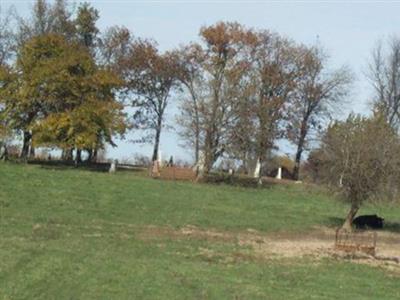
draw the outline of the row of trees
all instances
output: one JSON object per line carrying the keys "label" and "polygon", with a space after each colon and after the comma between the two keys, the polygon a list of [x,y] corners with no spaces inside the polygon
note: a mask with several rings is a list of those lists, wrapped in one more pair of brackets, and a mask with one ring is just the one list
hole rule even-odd
{"label": "row of trees", "polygon": [[[64,0],[58,0],[50,4],[43,0],[37,0],[29,17],[6,19],[0,24],[0,133],[3,138],[17,134],[21,135],[23,143],[20,157],[27,158],[38,147],[44,146],[63,149],[63,158],[71,160],[74,148],[77,163],[81,158],[81,151],[87,151],[89,160],[95,160],[97,151],[109,144],[114,145],[114,137],[122,137],[127,130],[142,130],[146,133],[141,141],[154,143],[152,159],[156,159],[162,130],[165,126],[165,113],[171,101],[176,101],[180,109],[175,125],[182,138],[193,151],[196,162],[202,160],[205,172],[209,172],[220,158],[227,157],[236,160],[246,172],[251,172],[257,161],[264,164],[280,138],[286,138],[295,145],[293,178],[298,179],[303,152],[309,149],[317,135],[325,129],[333,114],[338,112],[343,104],[352,81],[351,72],[345,67],[334,70],[327,68],[328,59],[321,47],[302,45],[273,32],[248,28],[237,23],[223,22],[201,28],[198,42],[193,42],[170,51],[160,53],[154,40],[135,38],[127,28],[114,26],[101,33],[97,26],[99,12],[85,2],[74,9]],[[394,39],[390,45],[391,54],[385,54],[381,45],[374,50],[370,76],[377,93],[374,109],[380,113],[392,129],[398,129],[400,101],[398,79],[400,60],[400,43]]]}
{"label": "row of trees", "polygon": [[[29,18],[16,17],[1,24],[0,33],[1,44],[0,53],[0,118],[3,132],[21,134],[23,142],[21,157],[26,158],[39,146],[55,147],[63,150],[63,158],[71,159],[74,148],[76,161],[81,160],[81,151],[87,151],[90,159],[96,159],[96,151],[108,144],[114,145],[113,138],[122,135],[129,129],[143,129],[146,133],[141,141],[154,143],[153,160],[157,157],[161,132],[165,126],[165,113],[171,99],[179,101],[180,112],[177,120],[178,130],[185,142],[193,148],[195,160],[202,158],[206,174],[222,156],[238,160],[249,173],[257,160],[263,164],[274,148],[279,138],[286,137],[296,145],[294,176],[297,180],[302,155],[315,131],[321,129],[337,104],[343,100],[351,80],[350,72],[345,68],[328,72],[326,65],[327,58],[319,46],[308,47],[269,31],[247,28],[237,23],[223,22],[201,28],[200,40],[171,51],[160,53],[155,42],[148,39],[134,38],[128,29],[115,26],[101,33],[96,24],[99,18],[98,11],[86,3],[74,10],[63,0],[57,0],[51,5],[43,0],[37,0]],[[131,116],[126,114],[126,107],[133,107]]]}
{"label": "row of trees", "polygon": [[315,130],[320,129],[336,104],[340,103],[346,94],[351,80],[351,74],[345,67],[331,72],[326,70],[326,57],[319,47],[307,47],[270,32],[248,29],[236,23],[219,23],[214,26],[201,28],[202,43],[190,45],[180,50],[184,73],[178,78],[184,85],[187,95],[182,101],[179,123],[183,129],[182,134],[195,149],[195,157],[198,158],[200,151],[204,154],[205,170],[209,171],[217,160],[223,155],[239,160],[244,168],[250,171],[251,162],[259,161],[262,165],[276,145],[276,141],[282,137],[286,137],[297,146],[295,158],[294,179],[298,178],[299,170],[302,154]]}

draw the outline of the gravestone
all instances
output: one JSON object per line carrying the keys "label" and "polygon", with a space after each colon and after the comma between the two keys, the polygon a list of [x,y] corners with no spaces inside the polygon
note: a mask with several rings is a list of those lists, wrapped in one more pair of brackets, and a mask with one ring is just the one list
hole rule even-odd
{"label": "gravestone", "polygon": [[255,178],[259,178],[261,166],[260,161],[260,159],[257,159],[256,165],[254,171],[253,177]]}
{"label": "gravestone", "polygon": [[173,167],[174,165],[173,157],[171,154],[168,164],[169,167]]}
{"label": "gravestone", "polygon": [[161,149],[158,149],[157,156],[158,167],[159,166],[161,168],[163,167],[162,156]]}
{"label": "gravestone", "polygon": [[282,169],[283,168],[279,167],[277,172],[276,179],[281,180],[282,178]]}
{"label": "gravestone", "polygon": [[4,160],[3,161],[7,160],[7,157],[8,155],[6,146],[4,144],[0,144],[0,160]]}
{"label": "gravestone", "polygon": [[198,160],[193,167],[193,170],[199,174],[202,174],[204,170],[205,159],[204,152],[202,151],[200,151]]}
{"label": "gravestone", "polygon": [[118,162],[119,161],[115,159],[115,160],[112,161],[111,164],[109,171],[109,173],[115,173],[116,171],[117,166]]}

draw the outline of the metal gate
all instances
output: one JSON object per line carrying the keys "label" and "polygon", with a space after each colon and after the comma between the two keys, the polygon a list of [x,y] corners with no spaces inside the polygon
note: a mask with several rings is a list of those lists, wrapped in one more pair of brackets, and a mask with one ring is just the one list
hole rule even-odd
{"label": "metal gate", "polygon": [[351,231],[340,228],[336,230],[335,249],[351,253],[358,252],[363,252],[374,256],[376,252],[377,233],[372,231]]}

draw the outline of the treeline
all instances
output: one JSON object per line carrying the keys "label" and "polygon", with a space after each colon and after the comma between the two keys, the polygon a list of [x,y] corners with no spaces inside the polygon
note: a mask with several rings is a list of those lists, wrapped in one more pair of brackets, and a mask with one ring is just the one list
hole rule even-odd
{"label": "treeline", "polygon": [[[204,173],[208,173],[221,158],[233,159],[245,173],[253,173],[257,164],[264,168],[279,140],[287,138],[295,147],[293,178],[298,179],[304,151],[319,148],[312,152],[311,158],[329,157],[322,153],[324,143],[338,127],[351,123],[364,124],[362,118],[354,116],[346,122],[332,122],[332,117],[340,113],[343,107],[351,105],[347,98],[352,81],[352,73],[345,67],[329,69],[327,56],[319,45],[305,45],[267,30],[255,30],[234,22],[222,22],[200,28],[198,41],[161,53],[153,40],[137,37],[126,27],[113,26],[101,33],[98,27],[99,12],[88,3],[79,4],[75,10],[65,0],[58,0],[50,4],[43,0],[37,0],[28,18],[14,17],[0,24],[0,127],[3,144],[17,136],[22,136],[21,158],[25,159],[34,154],[35,147],[46,147],[62,149],[63,159],[81,161],[83,151],[88,160],[95,161],[97,152],[118,137],[122,138],[128,130],[143,131],[143,142],[154,143],[152,160],[156,160],[162,131],[167,122],[175,127],[188,148],[192,149],[196,162],[202,164]],[[392,52],[386,54],[380,46],[374,52],[371,64],[371,81],[376,89],[373,107],[374,118],[382,119],[396,134],[399,121],[399,86],[398,42],[392,41]],[[172,100],[178,104],[179,114],[175,120],[165,120],[165,113]],[[328,165],[316,159],[307,165],[321,179],[328,173],[317,168]],[[340,167],[336,182],[346,182],[345,170],[349,165],[345,164]]]}

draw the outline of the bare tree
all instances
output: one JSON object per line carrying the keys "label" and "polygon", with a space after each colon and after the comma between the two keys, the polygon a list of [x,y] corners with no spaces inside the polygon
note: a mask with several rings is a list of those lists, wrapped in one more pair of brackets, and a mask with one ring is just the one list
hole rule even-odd
{"label": "bare tree", "polygon": [[207,96],[205,92],[207,90],[206,81],[202,67],[202,63],[204,63],[205,55],[202,47],[197,44],[190,44],[189,46],[183,47],[178,51],[179,67],[178,79],[181,84],[183,93],[180,105],[180,115],[176,118],[180,128],[179,132],[184,141],[190,146],[194,148],[194,156],[196,164],[199,160],[199,156],[201,143],[201,125],[200,104]]}
{"label": "bare tree", "polygon": [[135,98],[133,104],[137,109],[135,116],[135,120],[142,129],[151,130],[154,134],[147,137],[148,138],[154,137],[154,147],[152,157],[153,161],[157,159],[161,133],[163,126],[165,112],[170,98],[170,94],[177,81],[176,77],[178,65],[176,55],[171,52],[160,54],[155,43],[147,40],[138,40],[132,43],[130,56],[127,61],[128,67],[127,81],[129,90],[135,94]]}
{"label": "bare tree", "polygon": [[238,85],[236,91],[238,100],[235,106],[235,117],[232,123],[228,138],[229,142],[227,145],[227,152],[229,156],[238,160],[241,162],[241,168],[244,172],[246,174],[250,173],[255,166],[254,163],[257,156],[256,150],[257,140],[254,134],[257,130],[257,122],[254,107],[254,89],[253,82],[250,80],[251,76],[249,76]]}
{"label": "bare tree", "polygon": [[14,47],[14,43],[11,26],[10,25],[10,17],[8,16],[3,15],[3,12],[0,6],[0,66],[1,66],[5,65],[12,56],[12,50]]}
{"label": "bare tree", "polygon": [[47,34],[52,32],[53,26],[54,17],[52,9],[50,4],[45,0],[36,0],[33,6],[29,16],[25,17],[20,16],[15,12],[14,16],[16,20],[16,29],[14,33],[14,37],[18,48],[22,47],[28,40],[36,36]]}
{"label": "bare tree", "polygon": [[133,36],[131,32],[125,27],[114,26],[107,29],[102,35],[100,39],[100,58],[101,64],[109,67],[123,78],[128,66],[126,62],[128,58],[130,52],[130,48],[133,42]]}
{"label": "bare tree", "polygon": [[382,44],[382,42],[378,42],[372,53],[372,60],[369,66],[369,77],[375,92],[374,99],[374,103],[377,108],[383,112],[388,123],[393,127],[399,129],[400,121],[400,38],[394,37],[389,40],[387,47]]}
{"label": "bare tree", "polygon": [[237,98],[237,89],[240,82],[245,75],[249,67],[248,60],[246,54],[256,41],[256,37],[252,31],[247,29],[236,23],[218,23],[213,26],[202,28],[200,33],[203,40],[206,56],[203,66],[208,84],[208,96],[206,100],[200,104],[200,109],[203,119],[204,145],[201,147],[204,153],[205,173],[209,172],[217,159],[223,155],[227,148],[228,136],[235,117],[235,107],[238,103]]}
{"label": "bare tree", "polygon": [[374,197],[382,197],[381,190],[382,185],[386,185],[392,183],[398,186],[400,178],[400,160],[398,154],[400,147],[400,141],[398,136],[386,121],[385,116],[379,112],[375,112],[374,116],[370,118],[358,116],[350,116],[346,121],[333,123],[327,130],[322,139],[319,156],[321,172],[319,173],[323,180],[339,190],[350,203],[351,207],[342,228],[351,228],[352,221],[364,201],[370,200]]}
{"label": "bare tree", "polygon": [[289,108],[290,113],[288,120],[288,137],[296,146],[295,163],[293,171],[293,179],[298,180],[301,161],[303,151],[307,148],[310,136],[313,132],[321,130],[323,124],[334,112],[338,110],[348,92],[348,88],[352,81],[352,77],[348,69],[345,67],[332,71],[327,71],[326,63],[327,57],[319,47],[310,47],[312,48],[300,47],[298,61],[299,65],[299,73],[296,79],[296,90],[291,100]]}

